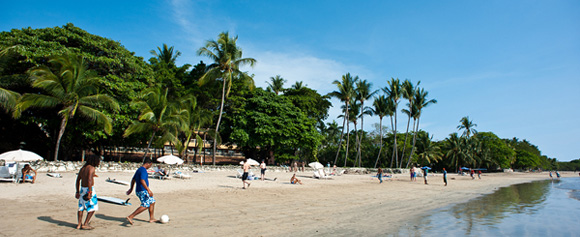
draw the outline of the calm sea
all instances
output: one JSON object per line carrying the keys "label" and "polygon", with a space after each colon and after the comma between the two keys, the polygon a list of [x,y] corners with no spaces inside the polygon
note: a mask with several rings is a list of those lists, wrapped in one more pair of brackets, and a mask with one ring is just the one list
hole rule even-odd
{"label": "calm sea", "polygon": [[436,210],[400,229],[399,236],[439,236],[443,235],[458,236],[580,236],[580,178],[563,178],[559,180],[549,180],[515,185],[499,189],[494,193],[480,197],[468,202]]}

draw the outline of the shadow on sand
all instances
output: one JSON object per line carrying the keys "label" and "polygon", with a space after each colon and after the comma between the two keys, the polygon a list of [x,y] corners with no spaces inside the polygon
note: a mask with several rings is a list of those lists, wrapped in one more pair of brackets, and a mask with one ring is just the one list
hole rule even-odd
{"label": "shadow on sand", "polygon": [[72,223],[65,221],[57,220],[49,216],[38,216],[37,219],[51,223],[55,224],[59,226],[69,227],[72,228],[76,228],[77,224],[78,223]]}

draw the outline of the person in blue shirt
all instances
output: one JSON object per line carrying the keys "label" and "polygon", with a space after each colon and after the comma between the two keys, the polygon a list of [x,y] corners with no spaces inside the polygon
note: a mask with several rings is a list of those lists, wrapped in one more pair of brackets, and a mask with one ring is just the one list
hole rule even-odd
{"label": "person in blue shirt", "polygon": [[447,182],[448,184],[447,179],[447,172],[445,168],[443,168],[443,180],[445,185],[443,186],[447,186]]}
{"label": "person in blue shirt", "polygon": [[153,223],[158,221],[154,217],[154,212],[155,200],[153,197],[153,193],[150,189],[149,186],[147,169],[152,168],[152,162],[150,158],[145,158],[143,164],[135,173],[132,179],[130,189],[125,194],[130,195],[136,183],[135,193],[139,198],[142,204],[130,215],[126,217],[127,220],[132,226],[133,222],[133,218],[137,215],[148,209],[150,218],[149,222]]}

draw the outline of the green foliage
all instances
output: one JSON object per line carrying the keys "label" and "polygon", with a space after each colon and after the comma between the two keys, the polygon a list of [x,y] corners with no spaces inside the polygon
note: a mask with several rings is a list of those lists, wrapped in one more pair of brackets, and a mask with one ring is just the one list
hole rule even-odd
{"label": "green foliage", "polygon": [[316,149],[320,144],[322,138],[315,127],[316,121],[306,116],[301,110],[297,108],[287,99],[282,97],[278,97],[259,88],[248,97],[243,109],[237,112],[233,117],[231,140],[240,146],[251,149],[259,147],[260,149],[273,151],[275,157],[281,162],[291,157],[284,154],[294,154],[298,151],[308,151],[307,159],[313,159],[316,155]]}
{"label": "green foliage", "polygon": [[[552,168],[555,169],[556,169],[564,171],[576,171],[580,170],[580,159],[575,159],[577,160],[572,160],[568,162],[557,162],[556,167]],[[556,160],[554,159],[553,159],[554,161]]]}
{"label": "green foliage", "polygon": [[476,134],[477,139],[482,143],[483,149],[489,149],[491,159],[491,163],[496,165],[502,168],[507,168],[511,167],[511,165],[515,160],[516,154],[513,148],[509,147],[504,140],[501,139],[491,132],[480,132]]}

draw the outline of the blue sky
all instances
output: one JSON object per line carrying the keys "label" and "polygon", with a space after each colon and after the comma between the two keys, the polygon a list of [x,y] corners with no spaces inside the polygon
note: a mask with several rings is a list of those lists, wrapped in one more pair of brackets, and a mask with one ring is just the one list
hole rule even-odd
{"label": "blue sky", "polygon": [[[26,27],[39,28],[61,26],[69,22],[91,33],[121,42],[126,48],[147,59],[152,56],[148,52],[165,43],[182,52],[177,64],[194,64],[207,59],[197,56],[196,52],[206,40],[215,39],[220,32],[226,31],[239,36],[238,45],[243,48],[245,57],[255,58],[259,63],[254,67],[245,69],[255,75],[256,86],[265,87],[267,79],[278,74],[288,80],[287,87],[299,80],[324,95],[336,89],[331,83],[349,72],[373,83],[375,90],[385,87],[389,78],[409,79],[413,82],[421,81],[421,85],[438,103],[425,109],[421,121],[421,128],[440,141],[455,131],[461,117],[468,116],[477,126],[477,131],[492,131],[500,137],[526,139],[539,147],[543,154],[563,161],[580,158],[579,102],[580,72],[580,1],[374,1],[172,1],[12,1],[4,3],[0,13],[0,31]],[[334,99],[329,120],[336,119],[339,113],[339,102]],[[378,118],[365,118],[365,130],[371,131]],[[400,119],[399,130],[405,130],[406,119]]]}

